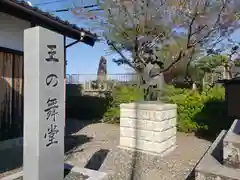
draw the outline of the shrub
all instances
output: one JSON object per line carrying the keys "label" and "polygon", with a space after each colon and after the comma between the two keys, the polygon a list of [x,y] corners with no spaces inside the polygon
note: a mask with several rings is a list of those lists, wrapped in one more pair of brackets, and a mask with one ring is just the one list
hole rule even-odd
{"label": "shrub", "polygon": [[[169,103],[173,103],[178,105],[178,110],[177,125],[178,131],[189,133],[193,132],[206,135],[216,135],[220,130],[229,128],[232,122],[227,119],[227,116],[224,99],[224,95],[225,95],[223,87],[217,87],[206,89],[200,92],[189,89],[176,88],[173,86],[167,86],[163,93],[163,100]],[[136,86],[124,84],[117,84],[113,89],[111,95],[104,98],[84,96],[81,95],[80,91],[81,87],[75,87],[77,91],[69,91],[67,98],[67,104],[68,102],[67,111],[69,116],[74,117],[81,119],[90,119],[89,115],[98,119],[103,117],[103,122],[114,123],[119,123],[120,117],[120,104],[133,102],[143,100],[143,93],[142,89]],[[79,93],[79,97],[75,94]]]}
{"label": "shrub", "polygon": [[227,111],[227,107],[224,99],[225,95],[224,88],[220,87],[214,87],[216,88],[207,89],[201,94],[203,94],[205,98],[204,105],[200,113],[196,114],[195,118],[194,119],[199,125],[199,127],[197,131],[197,134],[201,136],[206,136],[206,137],[210,136],[215,137],[219,134],[221,130],[225,129],[229,129],[233,121],[232,119],[228,118]]}
{"label": "shrub", "polygon": [[68,84],[67,83],[66,90],[66,117],[69,118],[75,118],[81,120],[97,120],[102,119],[105,112],[107,111],[109,103],[108,96],[102,97],[93,96],[87,95],[83,95],[82,91],[82,87],[80,85]]}
{"label": "shrub", "polygon": [[188,132],[192,132],[198,129],[198,124],[193,120],[196,114],[200,112],[203,106],[202,102],[202,98],[200,94],[198,92],[187,89],[182,89],[174,88],[170,87],[172,88],[168,88],[167,93],[168,91],[166,98],[169,103],[173,103],[178,105],[178,122],[177,127],[179,131]]}
{"label": "shrub", "polygon": [[202,132],[209,133],[209,135],[214,135],[224,128],[229,126],[229,123],[226,118],[226,110],[224,100],[224,87],[216,87],[208,89],[205,89],[201,92],[196,91],[188,89],[181,89],[175,88],[169,85],[164,92],[165,100],[170,103],[178,104],[178,120],[177,127],[179,131],[190,133],[191,132]]}
{"label": "shrub", "polygon": [[110,100],[110,104],[109,108],[104,115],[104,122],[115,123],[119,123],[120,117],[120,104],[124,103],[128,103],[138,101],[143,99],[143,93],[141,89],[136,86],[126,85],[118,85],[113,88],[112,95]]}

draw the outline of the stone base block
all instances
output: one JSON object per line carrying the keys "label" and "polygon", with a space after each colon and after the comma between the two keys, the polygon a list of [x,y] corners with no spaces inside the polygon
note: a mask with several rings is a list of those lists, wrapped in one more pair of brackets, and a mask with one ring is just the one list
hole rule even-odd
{"label": "stone base block", "polygon": [[232,125],[228,132],[223,141],[223,159],[224,165],[235,168],[240,168],[240,133],[239,135],[240,129],[240,122],[239,120],[235,120]]}
{"label": "stone base block", "polygon": [[177,106],[174,104],[166,104],[158,102],[141,102],[137,103],[121,104],[120,109],[120,143],[119,147],[124,149],[135,150],[146,153],[156,155],[162,156],[166,152],[168,152],[176,147],[176,126]]}
{"label": "stone base block", "polygon": [[148,152],[153,154],[157,154],[160,155],[169,149],[170,149],[176,146],[176,137],[174,136],[164,141],[159,143],[160,142],[156,142],[141,140],[137,140],[132,138],[122,137],[120,139],[120,147],[125,148],[123,147],[136,150],[139,150],[147,153]]}
{"label": "stone base block", "polygon": [[[83,180],[108,180],[108,178],[107,173],[96,171],[84,168],[79,168],[79,167],[68,164],[65,164],[64,167],[64,169],[67,173],[64,174],[70,174],[65,176],[64,180],[80,179]],[[24,175],[23,172],[24,171],[22,171],[2,178],[0,180],[23,180]]]}
{"label": "stone base block", "polygon": [[176,145],[172,146],[168,149],[167,149],[164,151],[160,153],[155,152],[151,151],[148,151],[140,149],[135,148],[131,148],[124,146],[120,146],[120,145],[117,147],[123,150],[134,151],[140,152],[138,153],[143,153],[147,155],[149,155],[163,157],[170,153],[174,150],[175,150],[177,146]]}
{"label": "stone base block", "polygon": [[223,144],[223,140],[227,132],[223,130],[211,146],[195,168],[195,180],[240,180],[240,170],[238,169],[231,168],[223,165],[221,161],[222,161],[223,151],[222,152]]}

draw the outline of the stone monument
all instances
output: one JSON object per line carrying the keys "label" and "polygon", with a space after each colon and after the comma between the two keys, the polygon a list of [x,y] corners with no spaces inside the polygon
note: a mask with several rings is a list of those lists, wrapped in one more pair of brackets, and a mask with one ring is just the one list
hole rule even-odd
{"label": "stone monument", "polygon": [[64,101],[64,39],[62,35],[40,27],[36,27],[24,30],[24,111],[24,180],[60,180],[64,179],[64,123],[65,112]]}
{"label": "stone monument", "polygon": [[149,62],[144,69],[143,77],[144,95],[144,100],[149,101],[155,101],[160,100],[161,92],[161,91],[164,87],[165,82],[163,73],[161,73],[162,68],[163,69],[162,65],[160,65],[157,63],[156,62],[152,63]]}
{"label": "stone monument", "polygon": [[100,89],[102,89],[106,88],[105,85],[105,83],[104,83],[107,79],[107,62],[106,58],[102,56],[99,62],[99,64],[97,74],[97,82]]}
{"label": "stone monument", "polygon": [[107,177],[107,173],[96,171],[71,165],[71,162],[64,163],[64,130],[65,122],[64,85],[64,40],[63,36],[54,32],[41,27],[34,27],[24,31],[24,139],[23,168],[23,173],[22,171],[11,174],[1,179],[2,180],[31,180],[60,180],[69,179],[100,180]]}
{"label": "stone monument", "polygon": [[126,149],[135,150],[145,153],[159,156],[163,156],[175,149],[176,145],[176,127],[177,109],[177,105],[173,104],[167,104],[160,101],[161,91],[164,86],[164,78],[161,72],[162,66],[156,61],[152,62],[148,62],[144,70],[143,78],[144,94],[144,100],[146,101],[124,104],[120,104],[120,148]]}

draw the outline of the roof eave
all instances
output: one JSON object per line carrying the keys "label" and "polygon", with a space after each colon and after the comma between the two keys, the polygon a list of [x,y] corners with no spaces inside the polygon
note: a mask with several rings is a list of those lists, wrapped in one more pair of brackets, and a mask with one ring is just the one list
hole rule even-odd
{"label": "roof eave", "polygon": [[[46,13],[37,8],[34,8],[29,6],[27,7],[21,4],[14,0],[0,0],[0,3],[2,3],[0,10],[4,12],[36,24],[52,30],[70,38],[74,39],[78,41],[83,42],[91,46],[94,46],[95,42],[98,38],[96,34],[93,34],[88,31],[85,30],[60,19],[56,17],[50,16],[49,13]],[[84,32],[84,38],[80,35]]]}

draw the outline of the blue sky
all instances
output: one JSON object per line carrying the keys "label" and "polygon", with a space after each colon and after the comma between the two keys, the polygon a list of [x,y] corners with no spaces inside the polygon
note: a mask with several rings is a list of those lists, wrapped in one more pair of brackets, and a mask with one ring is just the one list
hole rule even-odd
{"label": "blue sky", "polygon": [[[107,63],[108,73],[110,74],[114,74],[123,73],[127,71],[127,72],[131,71],[126,67],[118,66],[114,63],[112,61],[113,58],[117,58],[119,54],[112,54],[107,56],[106,50],[108,49],[108,45],[106,43],[102,42],[100,43],[96,43],[94,47],[89,46],[83,43],[79,43],[72,46],[67,49],[67,58],[68,62],[67,69],[67,74],[96,74],[97,72],[98,64],[101,56],[103,56],[107,59]],[[38,7],[46,11],[48,11],[65,8],[67,7],[71,7],[71,4],[72,0],[67,0],[57,3],[40,6]],[[84,27],[87,25],[82,24],[80,20],[73,16],[71,12],[62,12],[60,13],[56,13],[56,15],[65,20],[67,20],[72,23],[84,28],[88,29],[88,27]],[[54,0],[28,0],[34,5],[39,3],[50,2]]]}

